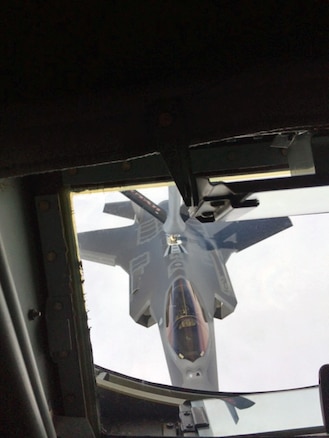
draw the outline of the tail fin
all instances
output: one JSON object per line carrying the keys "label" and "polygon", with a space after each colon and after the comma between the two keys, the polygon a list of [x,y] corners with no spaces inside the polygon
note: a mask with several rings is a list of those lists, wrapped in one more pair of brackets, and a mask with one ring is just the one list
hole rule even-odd
{"label": "tail fin", "polygon": [[239,420],[239,417],[236,408],[241,409],[245,409],[249,408],[255,404],[253,401],[245,397],[239,396],[233,396],[231,397],[223,397],[223,401],[225,402],[228,409],[235,423],[237,424]]}

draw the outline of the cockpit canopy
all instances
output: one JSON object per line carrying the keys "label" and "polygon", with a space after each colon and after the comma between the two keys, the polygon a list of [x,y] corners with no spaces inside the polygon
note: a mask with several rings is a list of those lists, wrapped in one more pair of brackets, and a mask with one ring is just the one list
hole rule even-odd
{"label": "cockpit canopy", "polygon": [[209,329],[205,316],[198,298],[192,287],[191,282],[182,277],[175,280],[171,286],[168,297],[166,312],[166,323],[168,340],[175,353],[182,359],[186,359],[193,362],[204,355],[207,349],[209,341]]}

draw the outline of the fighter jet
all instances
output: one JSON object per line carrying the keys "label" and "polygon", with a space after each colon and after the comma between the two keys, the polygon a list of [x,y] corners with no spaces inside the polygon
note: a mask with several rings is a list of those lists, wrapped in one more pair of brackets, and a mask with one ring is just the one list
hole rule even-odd
{"label": "fighter jet", "polygon": [[234,311],[237,301],[226,266],[227,261],[233,252],[240,251],[291,226],[291,221],[288,217],[249,221],[227,222],[222,221],[202,223],[194,217],[190,217],[187,207],[182,202],[179,192],[175,186],[170,186],[168,199],[157,205],[136,190],[122,191],[129,201],[106,203],[103,212],[135,220],[133,224],[122,228],[101,230],[79,233],[78,238],[81,259],[122,267],[130,276],[130,315],[138,323],[146,327],[158,324],[172,384],[181,387],[214,391],[218,391],[218,383],[214,326],[214,318],[223,319]]}

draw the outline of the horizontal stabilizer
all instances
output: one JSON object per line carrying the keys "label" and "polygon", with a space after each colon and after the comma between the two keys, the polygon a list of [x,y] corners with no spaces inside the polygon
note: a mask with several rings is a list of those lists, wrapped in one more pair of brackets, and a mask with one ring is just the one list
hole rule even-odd
{"label": "horizontal stabilizer", "polygon": [[114,202],[106,203],[104,206],[103,212],[106,213],[117,216],[130,219],[134,219],[135,213],[133,208],[131,202],[127,201],[122,201],[120,202]]}

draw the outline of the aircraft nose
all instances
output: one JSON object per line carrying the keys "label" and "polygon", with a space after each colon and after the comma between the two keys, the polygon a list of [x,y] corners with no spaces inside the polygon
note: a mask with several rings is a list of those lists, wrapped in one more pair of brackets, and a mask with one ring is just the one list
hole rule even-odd
{"label": "aircraft nose", "polygon": [[189,281],[184,278],[180,278],[174,282],[169,293],[166,315],[167,336],[171,346],[180,359],[186,359],[193,362],[204,355],[208,346],[209,338],[209,328],[197,296],[194,291]]}

